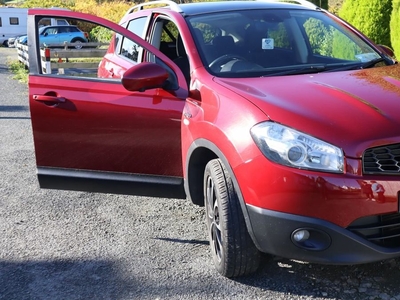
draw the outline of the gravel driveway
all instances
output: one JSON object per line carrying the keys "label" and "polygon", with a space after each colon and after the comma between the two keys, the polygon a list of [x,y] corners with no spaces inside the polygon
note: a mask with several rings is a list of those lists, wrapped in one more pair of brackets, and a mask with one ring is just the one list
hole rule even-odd
{"label": "gravel driveway", "polygon": [[211,299],[400,299],[400,259],[359,266],[326,266],[303,263],[275,257],[266,257],[258,273],[250,277],[233,280],[226,279],[217,274],[211,262],[205,230],[203,210],[183,200],[44,190],[38,188],[35,173],[35,162],[26,85],[14,80],[6,65],[7,59],[16,60],[16,49],[0,48],[0,198],[0,299]]}

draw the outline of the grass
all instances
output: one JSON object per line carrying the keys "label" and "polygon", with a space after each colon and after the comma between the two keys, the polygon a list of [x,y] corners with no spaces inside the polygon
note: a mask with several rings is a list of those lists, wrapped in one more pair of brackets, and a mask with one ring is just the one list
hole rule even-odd
{"label": "grass", "polygon": [[24,83],[28,83],[28,71],[23,64],[18,61],[9,61],[7,63],[12,73],[14,74],[13,79],[15,79],[19,81]]}
{"label": "grass", "polygon": [[[101,63],[99,62],[103,59],[100,57],[95,57],[91,58],[68,58],[68,62],[73,63],[85,62],[88,63]],[[53,63],[57,63],[58,61],[58,59],[53,59],[52,57],[51,62]],[[64,58],[62,58],[63,62],[66,62],[66,59]]]}

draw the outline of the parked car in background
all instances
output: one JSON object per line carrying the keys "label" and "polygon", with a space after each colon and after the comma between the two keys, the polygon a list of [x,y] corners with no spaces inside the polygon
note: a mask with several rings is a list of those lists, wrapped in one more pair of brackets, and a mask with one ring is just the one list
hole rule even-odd
{"label": "parked car in background", "polygon": [[25,36],[24,35],[20,35],[18,36],[12,37],[8,39],[8,44],[7,42],[9,48],[15,47],[17,42],[21,36]]}
{"label": "parked car in background", "polygon": [[4,46],[8,46],[8,39],[19,35],[26,34],[27,30],[27,16],[28,8],[19,8],[7,6],[3,6],[5,7],[0,7],[0,43]]}
{"label": "parked car in background", "polygon": [[95,23],[114,31],[107,51],[97,69],[98,78],[86,77],[63,69],[60,73],[44,74],[39,43],[32,42],[29,58],[29,98],[39,183],[41,187],[188,199],[197,205],[205,206],[205,216],[213,261],[219,273],[228,277],[250,274],[258,268],[262,252],[303,261],[334,264],[356,264],[400,257],[400,117],[400,66],[387,49],[373,43],[361,33],[338,17],[304,0],[286,2],[264,1],[230,1],[178,4],[171,1],[158,1],[139,4],[129,10],[118,25],[102,18],[77,12],[30,10],[29,39],[37,42],[41,37],[36,19],[54,16]]}
{"label": "parked car in background", "polygon": [[60,25],[58,26],[44,26],[39,29],[39,40],[42,45],[46,45],[48,47],[60,47],[61,44],[65,43],[75,43],[74,47],[77,49],[82,49],[82,43],[88,43],[88,34],[80,30],[77,26],[69,25]]}
{"label": "parked car in background", "polygon": [[[39,38],[41,46],[45,46],[51,48],[57,48],[63,47],[63,43],[75,43],[74,47],[77,49],[81,49],[83,47],[82,43],[88,43],[88,34],[80,30],[77,26],[69,25],[61,25],[59,26],[44,26],[39,28]],[[25,35],[18,38],[18,42],[26,46],[28,37]]]}
{"label": "parked car in background", "polygon": [[15,42],[23,45],[27,45],[27,35],[22,35],[24,36],[20,36],[16,41],[18,42]]}
{"label": "parked car in background", "polygon": [[[2,6],[0,9],[0,44],[12,47],[16,36],[27,35],[27,16],[28,10],[27,8],[23,8],[7,6]],[[66,19],[54,18],[43,18],[41,21],[40,26],[49,25],[70,25]],[[11,42],[11,45],[8,44]]]}

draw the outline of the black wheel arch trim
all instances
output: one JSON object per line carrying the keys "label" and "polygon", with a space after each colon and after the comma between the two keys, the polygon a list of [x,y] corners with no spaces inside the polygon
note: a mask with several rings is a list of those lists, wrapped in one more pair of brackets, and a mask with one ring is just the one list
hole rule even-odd
{"label": "black wheel arch trim", "polygon": [[[212,142],[206,139],[197,139],[191,144],[187,152],[185,164],[185,170],[188,177],[190,177],[189,171],[189,167],[190,159],[195,150],[201,147],[208,149],[216,154],[217,158],[219,158],[223,163],[231,177],[233,183],[236,191],[243,214],[248,232],[249,232],[250,236],[257,248],[260,248],[254,235],[253,228],[249,214],[247,210],[247,206],[245,202],[238,183],[235,176],[230,164],[228,160],[221,150]],[[188,199],[193,202],[191,195],[188,178],[185,178],[184,183],[184,188]]]}

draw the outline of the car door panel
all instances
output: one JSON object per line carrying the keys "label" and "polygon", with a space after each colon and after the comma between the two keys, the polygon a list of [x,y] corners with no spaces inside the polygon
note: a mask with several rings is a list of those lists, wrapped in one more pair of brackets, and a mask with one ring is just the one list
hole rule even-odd
{"label": "car door panel", "polygon": [[[181,88],[176,91],[169,91],[159,88],[138,92],[126,91],[120,80],[49,75],[42,74],[38,47],[32,47],[30,61],[32,68],[29,78],[29,98],[39,181],[42,187],[159,196],[167,196],[184,197],[182,168],[180,127],[183,108],[187,91]],[[58,10],[57,17],[78,17],[93,18],[93,21],[101,22],[133,40],[163,59],[168,59],[141,39],[123,28],[100,18],[84,14]],[[171,61],[165,61],[177,74],[180,81],[184,82],[183,76]],[[45,10],[29,10],[32,16],[50,14]],[[30,31],[31,40],[36,41],[34,31]],[[28,19],[34,23],[34,16]]]}

